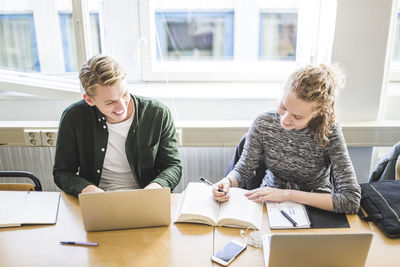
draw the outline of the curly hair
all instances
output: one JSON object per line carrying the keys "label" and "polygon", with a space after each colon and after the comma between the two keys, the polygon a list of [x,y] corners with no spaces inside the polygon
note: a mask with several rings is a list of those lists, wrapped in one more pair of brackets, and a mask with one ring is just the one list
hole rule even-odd
{"label": "curly hair", "polygon": [[120,81],[126,78],[127,75],[123,69],[117,61],[110,57],[105,55],[95,55],[88,60],[80,69],[79,77],[82,85],[85,90],[86,94],[92,97],[96,94],[95,93],[96,87],[101,86],[111,86]]}
{"label": "curly hair", "polygon": [[314,111],[318,114],[309,122],[308,126],[315,132],[314,139],[320,146],[326,146],[329,144],[329,140],[328,136],[331,132],[331,128],[335,121],[335,100],[338,90],[343,88],[345,78],[338,66],[330,66],[323,64],[318,65],[308,65],[297,70],[290,76],[285,86],[285,90],[291,90],[295,93],[297,97],[305,101],[315,103]]}

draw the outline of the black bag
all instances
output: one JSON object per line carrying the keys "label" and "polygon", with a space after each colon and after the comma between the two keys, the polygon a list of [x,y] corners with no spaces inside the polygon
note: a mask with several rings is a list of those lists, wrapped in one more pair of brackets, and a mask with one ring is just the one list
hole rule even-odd
{"label": "black bag", "polygon": [[361,188],[361,206],[368,215],[367,217],[361,209],[358,212],[359,217],[364,220],[374,222],[383,232],[387,236],[391,238],[400,238],[400,180],[393,180],[391,181],[383,181],[360,184]]}

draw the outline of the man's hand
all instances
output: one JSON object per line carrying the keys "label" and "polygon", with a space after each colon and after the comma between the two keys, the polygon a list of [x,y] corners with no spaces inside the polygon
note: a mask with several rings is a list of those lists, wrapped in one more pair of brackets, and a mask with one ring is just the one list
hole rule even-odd
{"label": "man's hand", "polygon": [[94,185],[89,185],[87,186],[83,189],[82,189],[81,193],[92,193],[99,192],[103,192],[105,191],[101,189]]}
{"label": "man's hand", "polygon": [[151,183],[144,188],[145,189],[151,189],[158,188],[162,188],[162,186],[160,184],[156,183]]}

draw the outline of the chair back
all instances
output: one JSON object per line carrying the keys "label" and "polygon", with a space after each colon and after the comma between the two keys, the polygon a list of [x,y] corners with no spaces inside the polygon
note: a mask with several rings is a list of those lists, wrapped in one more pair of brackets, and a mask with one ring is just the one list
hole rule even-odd
{"label": "chair back", "polygon": [[19,171],[0,171],[0,177],[4,177],[23,178],[28,178],[32,180],[34,184],[28,183],[0,183],[0,190],[5,190],[9,191],[11,190],[16,191],[14,190],[23,191],[42,191],[42,187],[39,179],[33,174],[29,172]]}

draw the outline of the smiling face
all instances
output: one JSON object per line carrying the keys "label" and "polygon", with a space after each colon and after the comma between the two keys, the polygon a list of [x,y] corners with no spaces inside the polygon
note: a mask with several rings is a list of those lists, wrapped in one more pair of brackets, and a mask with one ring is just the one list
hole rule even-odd
{"label": "smiling face", "polygon": [[111,86],[97,86],[95,92],[94,96],[90,96],[84,93],[84,98],[87,104],[91,106],[95,106],[105,115],[107,122],[112,123],[117,123],[122,122],[130,118],[134,109],[133,102],[132,98],[131,98],[127,88],[127,84],[125,80],[115,83]]}
{"label": "smiling face", "polygon": [[311,120],[316,116],[317,116],[317,112],[315,110],[315,103],[305,101],[297,97],[292,90],[286,90],[282,98],[281,102],[279,106],[278,111],[280,115],[281,125],[285,130],[290,130],[294,129],[298,130],[306,128]]}

